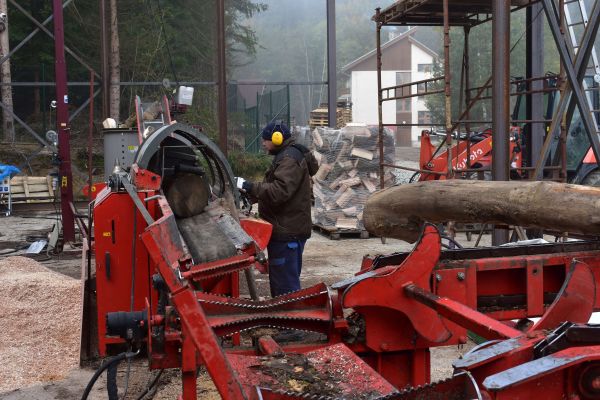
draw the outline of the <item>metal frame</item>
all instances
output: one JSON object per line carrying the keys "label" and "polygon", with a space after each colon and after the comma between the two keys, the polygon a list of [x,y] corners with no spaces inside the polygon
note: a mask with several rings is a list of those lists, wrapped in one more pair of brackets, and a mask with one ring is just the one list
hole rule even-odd
{"label": "metal frame", "polygon": [[[379,127],[379,137],[380,155],[383,150],[383,126],[410,126],[396,123],[383,123],[381,102],[409,98],[413,95],[383,96],[391,90],[403,89],[418,82],[386,88],[381,87],[381,28],[388,25],[424,25],[443,26],[444,48],[444,75],[436,78],[444,81],[445,107],[445,119],[444,124],[446,136],[445,147],[449,154],[452,144],[452,133],[463,123],[468,130],[470,123],[481,122],[469,119],[469,111],[476,102],[491,97],[482,95],[487,88],[492,87],[492,124],[494,135],[494,145],[492,149],[492,172],[494,180],[509,180],[509,129],[511,120],[509,108],[510,12],[528,6],[528,23],[532,22],[543,9],[554,37],[569,84],[561,96],[559,108],[550,122],[541,118],[541,107],[531,106],[531,97],[547,91],[538,82],[545,77],[537,77],[543,66],[540,61],[541,49],[533,49],[532,43],[541,41],[541,21],[537,22],[535,31],[528,30],[528,50],[536,52],[527,56],[527,89],[525,93],[530,99],[528,113],[525,120],[519,122],[537,124],[537,136],[540,136],[541,123],[551,122],[549,133],[540,150],[541,138],[537,137],[536,148],[540,154],[531,154],[529,159],[535,161],[535,168],[528,167],[520,168],[524,171],[532,171],[531,179],[541,179],[545,170],[557,170],[554,165],[545,166],[550,151],[560,134],[559,127],[565,113],[570,116],[574,107],[578,106],[596,158],[600,162],[600,143],[581,84],[586,70],[600,22],[600,6],[595,6],[589,18],[577,55],[573,56],[567,40],[561,32],[560,19],[553,0],[530,1],[525,4],[517,4],[511,9],[510,2],[503,0],[484,0],[473,2],[465,2],[446,0],[401,0],[384,10],[377,9],[373,19],[376,23]],[[492,75],[481,88],[470,88],[468,42],[470,27],[492,20]],[[465,47],[463,51],[463,64],[460,83],[464,91],[465,107],[457,121],[451,121],[450,83],[458,80],[450,76],[449,26],[463,26],[465,34]],[[503,231],[494,234],[493,243],[499,244],[507,240],[507,232]],[[457,172],[449,156],[445,177],[450,178]],[[393,167],[385,164],[381,156],[380,167],[380,188],[384,187],[384,167]],[[566,151],[563,144],[563,157],[555,160],[561,164],[559,170],[566,171]],[[535,56],[536,70],[530,67]],[[441,126],[441,124],[427,124],[427,126]],[[468,162],[465,171],[471,169]],[[441,93],[440,89],[431,93]],[[565,171],[562,178],[566,179]]]}

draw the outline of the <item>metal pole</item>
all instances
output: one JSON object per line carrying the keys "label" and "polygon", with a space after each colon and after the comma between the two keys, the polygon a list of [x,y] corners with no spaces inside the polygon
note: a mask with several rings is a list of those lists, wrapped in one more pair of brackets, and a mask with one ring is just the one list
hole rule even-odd
{"label": "metal pole", "polygon": [[93,126],[94,118],[94,74],[90,70],[90,91],[89,114],[89,120],[88,143],[88,198],[91,202],[93,195],[92,189],[93,183],[92,171],[93,155],[93,132],[94,124]]}
{"label": "metal pole", "polygon": [[[470,119],[469,109],[470,97],[470,73],[469,62],[470,64],[469,55],[469,41],[470,27],[465,26],[463,30],[464,34],[463,61],[462,70],[463,68],[464,87],[465,105],[465,109],[466,113],[465,117],[467,121]],[[469,122],[464,123],[467,139],[467,154],[471,154],[471,142],[470,138],[471,134],[471,126]],[[471,161],[470,157],[467,157],[467,161],[466,168],[469,169],[471,168]],[[459,102],[459,110],[461,106]]]}
{"label": "metal pole", "polygon": [[327,6],[327,50],[328,98],[328,118],[329,126],[335,128],[337,124],[337,95],[336,91],[337,87],[336,70],[336,42],[335,5],[335,0],[326,0]]}
{"label": "metal pole", "polygon": [[[497,181],[507,181],[509,177],[509,140],[510,118],[509,104],[510,64],[510,3],[506,0],[493,0],[492,5],[493,18],[492,23],[492,118],[493,136],[492,159],[492,180]],[[508,230],[494,228],[492,235],[492,245],[499,245],[508,242]]]}
{"label": "metal pole", "polygon": [[[544,73],[544,56],[543,20],[540,16],[542,9],[541,3],[535,3],[526,9],[526,25],[528,28],[526,32],[526,78],[541,77]],[[531,123],[529,125],[526,140],[526,145],[529,161],[528,166],[535,166],[540,156],[543,144],[545,133],[545,123]],[[530,93],[526,95],[526,119],[531,120],[540,120],[544,119],[543,101],[543,93]],[[534,91],[543,89],[544,80],[535,80],[528,83],[527,91]]]}
{"label": "metal pole", "polygon": [[378,101],[378,112],[379,128],[378,132],[379,156],[379,161],[380,189],[384,188],[384,160],[383,153],[384,155],[383,146],[383,124],[382,101],[382,82],[381,75],[382,63],[381,40],[381,23],[379,22],[380,8],[376,8],[376,48],[377,58],[376,65],[377,69]]}
{"label": "metal pole", "polygon": [[291,124],[291,102],[290,89],[290,85],[286,85],[287,103],[288,107],[287,108],[287,124],[290,129],[292,129]]}
{"label": "metal pole", "polygon": [[[470,28],[465,26],[464,31],[464,58],[465,80],[465,110],[467,110],[465,117],[467,120],[470,119],[469,111],[469,105],[471,100],[470,93],[470,69],[469,48],[469,44]],[[465,122],[465,128],[468,135],[470,131],[470,124]],[[468,164],[470,164],[470,160],[467,158]]]}
{"label": "metal pole", "polygon": [[443,0],[443,13],[444,35],[444,74],[445,96],[445,123],[447,156],[447,173],[449,178],[453,176],[452,159],[451,149],[452,147],[452,111],[451,106],[450,65],[450,33],[448,0]]}
{"label": "metal pole", "polygon": [[[567,133],[567,117],[570,109],[567,106],[567,113],[563,114],[560,124],[560,137],[557,155],[559,155],[560,163],[559,177],[563,183],[567,181],[567,151],[566,147]],[[565,90],[565,69],[563,60],[561,58],[559,75],[560,83],[560,96],[564,98]],[[565,17],[564,6],[565,8],[564,0],[559,0],[559,13],[560,29],[564,36],[565,28]],[[579,79],[579,73],[577,73],[578,81],[584,77],[583,75]],[[573,53],[569,52],[572,56]]]}
{"label": "metal pole", "polygon": [[102,87],[102,119],[105,119],[109,114],[110,80],[109,75],[108,52],[108,41],[107,37],[108,33],[105,0],[99,0],[100,28],[101,50],[101,65]]}
{"label": "metal pole", "polygon": [[55,50],[55,69],[57,110],[56,115],[57,123],[60,165],[59,170],[61,194],[61,204],[63,231],[63,237],[65,242],[73,242],[75,239],[74,222],[74,216],[69,204],[73,202],[73,195],[72,182],[69,129],[68,123],[69,115],[68,107],[67,76],[64,42],[63,12],[61,0],[53,0],[54,24]]}
{"label": "metal pole", "polygon": [[227,122],[227,115],[226,60],[225,22],[225,0],[217,0],[217,46],[218,54],[217,58],[218,92],[218,116],[219,138],[219,146],[224,155],[227,156],[228,129]]}

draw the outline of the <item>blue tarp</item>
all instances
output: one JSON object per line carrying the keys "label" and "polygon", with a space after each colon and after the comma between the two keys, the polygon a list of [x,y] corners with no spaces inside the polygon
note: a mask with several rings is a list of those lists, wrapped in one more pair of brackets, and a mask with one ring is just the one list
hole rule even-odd
{"label": "blue tarp", "polygon": [[17,167],[10,165],[6,165],[0,164],[0,181],[7,177],[11,177],[16,174],[20,173],[20,171]]}

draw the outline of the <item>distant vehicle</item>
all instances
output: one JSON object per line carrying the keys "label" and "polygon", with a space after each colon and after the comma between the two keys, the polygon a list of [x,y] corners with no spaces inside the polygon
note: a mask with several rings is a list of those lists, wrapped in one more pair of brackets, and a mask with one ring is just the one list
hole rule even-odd
{"label": "distant vehicle", "polygon": [[[450,151],[452,159],[451,164],[453,169],[481,169],[480,173],[476,171],[460,173],[455,177],[476,177],[480,179],[491,179],[491,174],[492,148],[493,134],[491,129],[487,129],[482,132],[475,133],[468,136],[461,136],[457,144],[452,147]],[[445,175],[448,168],[448,151],[439,152],[444,146],[444,141],[436,148],[431,142],[431,136],[436,135],[424,129],[421,134],[420,161],[420,169],[429,170],[436,173],[418,173],[418,181],[447,179]],[[511,167],[515,169],[513,174],[518,174],[518,170],[522,165],[521,138],[521,127],[511,127],[510,143]],[[410,180],[415,180],[415,176]]]}
{"label": "distant vehicle", "polygon": [[[567,179],[569,183],[580,184],[594,186],[600,186],[600,169],[591,147],[578,111],[576,110],[572,119],[567,138]],[[466,146],[468,142],[465,134],[461,135],[460,141],[451,148],[452,160],[453,169],[467,169],[467,150],[470,158],[469,169],[482,169],[479,173],[463,173],[456,176],[461,178],[472,177],[476,174],[479,179],[490,179],[492,139],[493,133],[491,129],[487,129],[482,132],[471,134],[469,138],[470,146]],[[436,173],[417,173],[410,179],[422,181],[429,180],[446,179],[447,165],[447,152],[443,143],[436,147],[432,144],[431,138],[437,134],[424,130],[421,135],[420,169],[429,170]],[[517,179],[522,175],[519,169],[522,165],[523,129],[528,129],[522,123],[521,126],[512,126],[510,135],[511,173],[511,179]],[[559,91],[549,91],[544,94],[545,119],[550,120],[555,110],[559,96]],[[525,93],[517,96],[512,116],[513,120],[525,120]],[[600,109],[600,96],[598,90],[590,91],[593,97],[593,109]],[[556,88],[557,82],[556,76],[546,78],[544,83],[547,88]],[[586,78],[589,87],[597,86],[592,77]],[[526,92],[525,83],[517,87],[518,92]],[[553,159],[557,150],[555,148],[548,159]]]}

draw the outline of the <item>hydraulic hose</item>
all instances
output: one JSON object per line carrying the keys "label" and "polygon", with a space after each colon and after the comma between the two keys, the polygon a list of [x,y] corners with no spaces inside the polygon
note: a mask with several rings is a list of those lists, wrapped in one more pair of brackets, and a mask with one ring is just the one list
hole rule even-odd
{"label": "hydraulic hose", "polygon": [[88,383],[86,387],[82,396],[81,400],[87,400],[88,396],[91,391],[97,380],[104,371],[113,365],[118,365],[118,363],[125,359],[130,359],[136,356],[141,352],[139,350],[135,352],[124,352],[119,354],[108,361],[102,365],[98,369],[94,374]]}
{"label": "hydraulic hose", "polygon": [[156,391],[157,384],[164,370],[162,368],[154,378],[153,380],[148,386],[144,392],[139,395],[136,399],[137,400],[143,400],[147,395],[151,395],[152,398],[154,396],[153,395]]}

